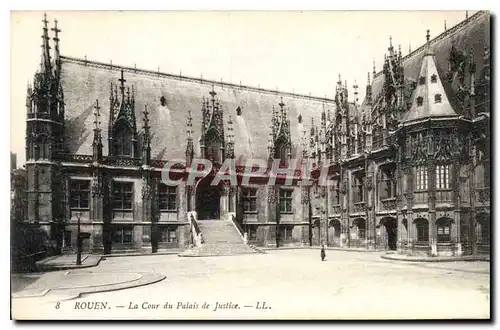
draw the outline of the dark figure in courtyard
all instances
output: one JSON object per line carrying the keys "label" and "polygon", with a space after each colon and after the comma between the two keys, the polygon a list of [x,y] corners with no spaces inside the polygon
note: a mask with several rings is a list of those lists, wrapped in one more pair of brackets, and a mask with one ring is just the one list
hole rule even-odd
{"label": "dark figure in courtyard", "polygon": [[326,256],[324,245],[322,245],[321,250],[321,259],[323,262]]}

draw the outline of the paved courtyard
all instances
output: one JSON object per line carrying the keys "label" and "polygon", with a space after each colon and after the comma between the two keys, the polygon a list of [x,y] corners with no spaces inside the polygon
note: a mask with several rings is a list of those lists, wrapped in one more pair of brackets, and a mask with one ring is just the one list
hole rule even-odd
{"label": "paved courtyard", "polygon": [[90,269],[98,279],[99,274],[120,274],[119,279],[130,273],[154,273],[166,276],[164,280],[149,285],[116,291],[90,294],[74,299],[61,295],[60,301],[37,298],[15,298],[12,304],[14,317],[73,319],[242,319],[252,318],[267,319],[348,319],[367,318],[371,319],[424,318],[490,318],[490,263],[481,262],[412,263],[380,259],[380,253],[334,251],[327,251],[327,260],[321,262],[318,250],[284,250],[280,251],[269,251],[265,254],[201,258],[181,258],[175,255],[107,258],[96,267]]}

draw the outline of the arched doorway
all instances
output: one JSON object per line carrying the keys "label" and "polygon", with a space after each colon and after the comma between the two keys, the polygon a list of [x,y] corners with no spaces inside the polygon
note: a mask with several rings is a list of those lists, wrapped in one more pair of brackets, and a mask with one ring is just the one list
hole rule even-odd
{"label": "arched doorway", "polygon": [[359,245],[360,244],[366,239],[366,223],[365,219],[361,218],[358,218],[353,221],[353,224],[351,228],[351,238],[354,244],[356,241]]}
{"label": "arched doorway", "polygon": [[321,228],[320,224],[320,220],[316,220],[313,222],[312,231],[312,241],[313,245],[319,246],[321,243],[321,239],[320,232]]}
{"label": "arched doorway", "polygon": [[427,219],[423,218],[419,218],[415,219],[413,223],[414,223],[416,230],[416,243],[422,245],[428,245],[429,239],[429,224]]}
{"label": "arched doorway", "polygon": [[221,192],[220,194],[221,186],[214,186],[210,185],[212,178],[205,178],[196,185],[196,209],[198,216],[198,220],[214,220],[220,218],[220,202]]}
{"label": "arched doorway", "polygon": [[476,214],[476,240],[478,244],[485,245],[489,245],[490,243],[490,215],[487,213],[482,213]]}
{"label": "arched doorway", "polygon": [[436,222],[437,239],[437,243],[447,243],[451,242],[451,226],[453,221],[451,218],[445,217],[440,217]]}
{"label": "arched doorway", "polygon": [[328,231],[328,240],[329,244],[335,246],[339,246],[340,244],[341,223],[338,219],[334,219],[329,222]]}
{"label": "arched doorway", "polygon": [[387,247],[391,250],[396,250],[397,248],[397,221],[395,218],[391,217],[386,217],[382,219],[381,218],[380,225],[385,227],[385,238],[387,245]]}

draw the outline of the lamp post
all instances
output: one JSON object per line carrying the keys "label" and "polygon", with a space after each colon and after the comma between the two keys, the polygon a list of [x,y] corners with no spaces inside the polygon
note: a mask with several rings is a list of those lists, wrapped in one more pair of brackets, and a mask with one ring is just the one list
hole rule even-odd
{"label": "lamp post", "polygon": [[80,230],[80,226],[81,212],[78,212],[77,215],[77,254],[76,265],[81,265],[81,245]]}

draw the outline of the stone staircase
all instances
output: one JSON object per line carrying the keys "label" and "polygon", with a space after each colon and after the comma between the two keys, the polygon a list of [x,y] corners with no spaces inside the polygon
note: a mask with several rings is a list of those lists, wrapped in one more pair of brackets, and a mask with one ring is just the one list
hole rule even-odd
{"label": "stone staircase", "polygon": [[200,246],[191,248],[179,254],[179,256],[186,257],[220,256],[225,256],[242,254],[263,253],[244,243],[242,238],[238,230],[232,222],[228,220],[199,220],[198,224],[202,234],[203,240],[203,244]]}

